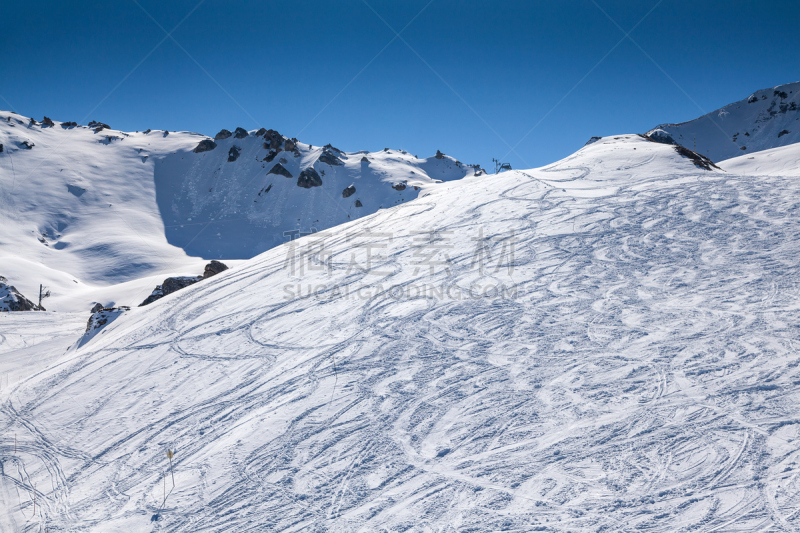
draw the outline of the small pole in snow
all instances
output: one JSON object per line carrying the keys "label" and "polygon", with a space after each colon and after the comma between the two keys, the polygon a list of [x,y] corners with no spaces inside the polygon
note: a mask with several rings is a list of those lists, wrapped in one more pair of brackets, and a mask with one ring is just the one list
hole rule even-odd
{"label": "small pole in snow", "polygon": [[174,454],[173,454],[172,450],[168,449],[167,454],[170,464],[170,469],[173,483],[173,487],[175,486],[174,475],[174,473],[172,465],[172,458]]}

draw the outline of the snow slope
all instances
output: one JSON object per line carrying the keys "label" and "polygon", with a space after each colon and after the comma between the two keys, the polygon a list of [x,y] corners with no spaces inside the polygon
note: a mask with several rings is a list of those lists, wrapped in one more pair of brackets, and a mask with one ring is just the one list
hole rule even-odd
{"label": "snow slope", "polygon": [[764,150],[800,142],[800,81],[757,91],[745,99],[728,105],[694,120],[678,124],[665,124],[655,127],[669,133],[677,143],[706,156],[716,162]]}
{"label": "snow slope", "polygon": [[789,176],[800,177],[800,142],[787,146],[766,150],[749,155],[741,156],[720,162],[719,166],[729,172],[740,174],[782,176]]}
{"label": "snow slope", "polygon": [[[421,198],[378,212],[327,232],[284,244],[214,277],[121,316],[81,348],[50,353],[58,361],[3,393],[0,412],[4,530],[135,531],[793,531],[800,527],[800,429],[796,407],[800,398],[800,299],[796,265],[800,262],[800,182],[794,177],[741,175],[699,168],[672,147],[635,136],[605,137],[550,167],[449,182],[427,188]],[[167,450],[175,451],[171,473]]]}
{"label": "snow slope", "polygon": [[[250,258],[302,232],[319,231],[416,197],[419,188],[439,180],[457,179],[477,171],[447,156],[420,159],[401,151],[336,155],[345,164],[335,167],[319,161],[324,149],[297,143],[294,153],[282,151],[270,162],[265,162],[264,132],[244,132],[244,137],[218,140],[216,149],[196,154],[193,150],[208,137],[194,133],[155,131],[127,133],[100,126],[88,127],[53,121],[47,125],[10,112],[0,112],[0,272],[28,298],[38,295],[39,284],[49,285],[53,294],[45,307],[61,311],[88,310],[93,303],[135,305],[168,275],[198,275],[207,258],[230,260]],[[312,166],[322,173],[322,186],[306,189],[297,186],[299,171]],[[294,179],[267,173],[283,159]],[[238,159],[228,163],[230,149],[237,145],[241,150]],[[343,189],[353,184],[357,191],[347,199],[342,197]]]}

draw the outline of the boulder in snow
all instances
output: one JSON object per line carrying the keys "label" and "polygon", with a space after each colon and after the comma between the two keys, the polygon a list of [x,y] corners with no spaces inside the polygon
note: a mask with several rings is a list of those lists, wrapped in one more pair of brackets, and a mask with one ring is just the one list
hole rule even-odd
{"label": "boulder in snow", "polygon": [[347,198],[355,194],[356,190],[355,186],[351,184],[351,185],[344,189],[342,193],[342,198]]}
{"label": "boulder in snow", "polygon": [[203,279],[206,279],[222,272],[228,269],[229,267],[223,263],[217,260],[213,260],[205,266],[203,275]]}
{"label": "boulder in snow", "polygon": [[172,293],[189,286],[203,279],[203,276],[179,276],[177,277],[170,277],[164,280],[162,284],[157,286],[151,294],[139,306],[139,307],[147,305]]}
{"label": "boulder in snow", "polygon": [[50,117],[44,116],[42,121],[42,125],[48,127],[52,127],[55,125],[54,122],[49,118]]}
{"label": "boulder in snow", "polygon": [[233,162],[237,160],[239,158],[241,149],[240,148],[236,146],[232,146],[229,151],[228,158],[228,162]]}
{"label": "boulder in snow", "polygon": [[248,136],[248,132],[244,129],[238,126],[235,130],[234,134],[234,138],[239,139],[245,138]]}
{"label": "boulder in snow", "polygon": [[322,181],[320,176],[313,167],[308,167],[300,173],[298,178],[297,185],[300,187],[309,189],[313,187],[317,187],[322,185]]}
{"label": "boulder in snow", "polygon": [[274,174],[281,175],[287,178],[293,178],[292,174],[280,163],[276,163],[270,170],[267,174]]}
{"label": "boulder in snow", "polygon": [[199,153],[209,151],[214,149],[218,146],[213,140],[209,139],[203,139],[193,151],[195,153]]}

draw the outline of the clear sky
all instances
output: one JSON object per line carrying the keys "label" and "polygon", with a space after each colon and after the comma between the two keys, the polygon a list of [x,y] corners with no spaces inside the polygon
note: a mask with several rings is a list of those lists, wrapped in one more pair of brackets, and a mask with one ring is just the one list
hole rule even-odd
{"label": "clear sky", "polygon": [[491,158],[502,158],[517,169],[539,166],[571,154],[594,135],[643,132],[660,123],[687,121],[766,87],[800,80],[800,2],[721,0],[567,0],[561,1],[383,0],[291,1],[107,0],[103,2],[3,2],[0,41],[0,107],[40,119],[44,115],[62,121],[99,120],[124,131],[151,129],[188,130],[213,135],[220,129],[268,127],[316,146],[330,142],[346,151],[399,148],[425,158],[438,149],[465,162],[492,168]]}

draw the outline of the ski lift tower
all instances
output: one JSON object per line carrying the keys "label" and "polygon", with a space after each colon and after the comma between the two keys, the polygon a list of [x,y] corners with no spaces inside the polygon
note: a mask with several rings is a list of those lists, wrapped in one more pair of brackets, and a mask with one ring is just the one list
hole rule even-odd
{"label": "ski lift tower", "polygon": [[495,174],[497,174],[501,172],[512,170],[510,163],[502,163],[498,160],[493,158],[492,160],[495,164]]}

